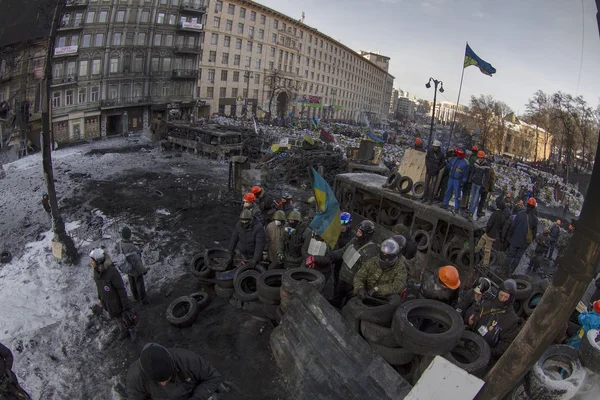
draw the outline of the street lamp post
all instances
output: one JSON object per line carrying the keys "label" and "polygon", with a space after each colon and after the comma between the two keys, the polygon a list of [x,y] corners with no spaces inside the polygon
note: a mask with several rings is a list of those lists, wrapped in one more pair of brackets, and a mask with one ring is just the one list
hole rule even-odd
{"label": "street lamp post", "polygon": [[433,133],[435,114],[436,101],[437,97],[438,85],[440,86],[439,90],[440,94],[444,92],[443,86],[443,82],[441,80],[437,80],[430,77],[429,81],[425,84],[426,88],[430,88],[433,80],[434,86],[434,97],[432,111],[430,130],[428,141],[428,148],[431,148]]}
{"label": "street lamp post", "polygon": [[246,94],[244,104],[245,113],[244,111],[242,114],[247,116],[248,110],[248,104],[249,90],[250,80],[253,76],[251,71],[250,70],[246,70],[244,74],[244,76],[246,79],[247,86],[246,90]]}

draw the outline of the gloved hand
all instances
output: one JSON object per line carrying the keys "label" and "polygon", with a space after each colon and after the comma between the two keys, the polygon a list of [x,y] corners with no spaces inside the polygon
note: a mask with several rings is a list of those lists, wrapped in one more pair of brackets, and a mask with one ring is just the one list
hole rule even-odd
{"label": "gloved hand", "polygon": [[280,263],[284,262],[285,258],[286,257],[282,254],[278,254],[278,260]]}
{"label": "gloved hand", "polygon": [[310,268],[315,268],[316,264],[315,263],[315,257],[313,256],[308,256],[306,260],[306,265]]}
{"label": "gloved hand", "polygon": [[366,292],[364,287],[360,287],[362,288],[359,288],[357,293],[357,297],[362,300],[366,297]]}

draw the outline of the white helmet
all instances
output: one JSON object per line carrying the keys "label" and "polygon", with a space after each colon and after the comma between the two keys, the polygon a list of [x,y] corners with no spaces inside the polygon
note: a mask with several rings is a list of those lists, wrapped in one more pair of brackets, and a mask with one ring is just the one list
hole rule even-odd
{"label": "white helmet", "polygon": [[97,249],[94,249],[90,252],[89,256],[97,262],[99,263],[103,263],[105,259],[105,254],[104,250],[100,248],[95,248]]}
{"label": "white helmet", "polygon": [[432,146],[435,147],[441,147],[441,142],[438,140],[434,140]]}

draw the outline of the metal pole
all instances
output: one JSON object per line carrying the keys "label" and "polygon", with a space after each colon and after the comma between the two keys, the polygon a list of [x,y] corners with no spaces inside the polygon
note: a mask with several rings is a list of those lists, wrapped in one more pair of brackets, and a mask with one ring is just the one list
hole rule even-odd
{"label": "metal pole", "polygon": [[432,110],[432,114],[431,121],[429,137],[428,142],[428,148],[431,148],[433,131],[434,125],[435,111],[436,101],[438,86],[439,81],[435,80],[434,81],[434,98]]}
{"label": "metal pole", "polygon": [[462,70],[460,83],[457,101],[452,123],[448,142],[447,149],[450,149],[453,133],[454,128],[460,99],[463,81],[465,67],[463,66]]}

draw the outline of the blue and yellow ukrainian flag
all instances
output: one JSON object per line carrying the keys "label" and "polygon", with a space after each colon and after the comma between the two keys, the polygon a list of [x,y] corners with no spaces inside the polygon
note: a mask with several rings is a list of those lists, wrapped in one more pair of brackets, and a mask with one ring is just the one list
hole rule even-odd
{"label": "blue and yellow ukrainian flag", "polygon": [[314,128],[316,129],[318,125],[318,121],[317,121],[316,117],[313,116],[312,121]]}
{"label": "blue and yellow ukrainian flag", "polygon": [[467,43],[464,61],[464,68],[465,68],[471,65],[477,66],[483,74],[491,76],[496,73],[496,69],[490,64],[483,60],[475,54]]}
{"label": "blue and yellow ukrainian flag", "polygon": [[311,168],[313,176],[313,188],[316,201],[318,207],[321,212],[316,215],[310,224],[310,228],[320,236],[333,250],[341,232],[340,211],[339,204],[332,190],[325,180],[316,172],[314,168]]}

